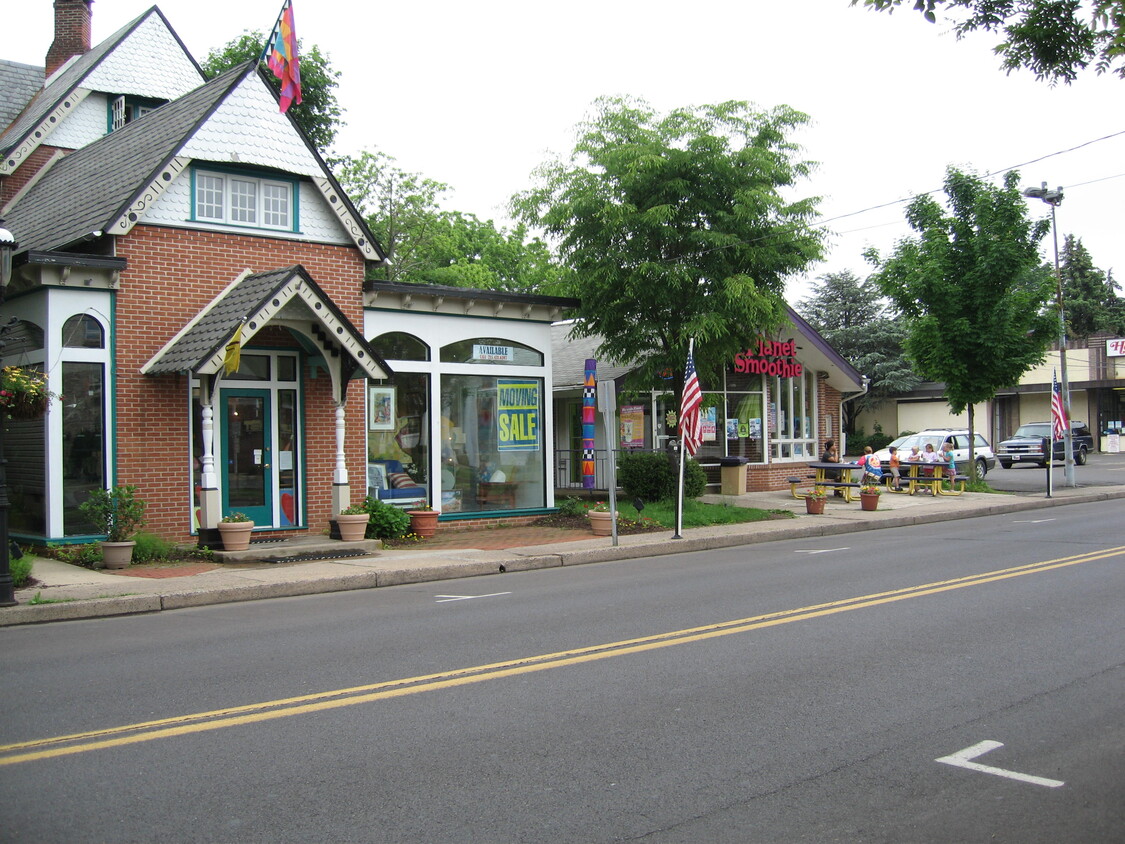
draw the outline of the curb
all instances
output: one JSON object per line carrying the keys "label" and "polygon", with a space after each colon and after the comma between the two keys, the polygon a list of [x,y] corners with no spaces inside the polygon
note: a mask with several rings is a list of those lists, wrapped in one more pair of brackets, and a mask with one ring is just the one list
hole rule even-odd
{"label": "curb", "polygon": [[[903,514],[868,522],[844,521],[800,523],[757,523],[758,529],[751,533],[741,532],[742,526],[731,526],[729,533],[685,535],[680,541],[657,535],[638,535],[634,541],[616,546],[588,548],[544,554],[540,545],[522,554],[518,548],[503,552],[487,552],[488,559],[462,559],[455,562],[432,562],[433,558],[377,571],[369,570],[347,575],[208,589],[192,589],[155,594],[81,599],[46,604],[22,605],[0,609],[0,627],[130,615],[229,603],[357,590],[597,563],[753,545],[782,540],[810,538],[924,524],[1125,498],[1125,487],[1052,498],[1011,498],[966,510]],[[762,524],[777,524],[778,528],[762,529]]]}

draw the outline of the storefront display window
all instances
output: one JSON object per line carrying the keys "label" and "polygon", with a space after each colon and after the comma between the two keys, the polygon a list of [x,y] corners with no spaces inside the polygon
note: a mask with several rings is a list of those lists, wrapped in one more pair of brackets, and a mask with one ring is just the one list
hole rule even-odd
{"label": "storefront display window", "polygon": [[444,512],[505,510],[545,507],[545,451],[543,439],[543,379],[536,378],[471,375],[443,375],[441,379],[441,499],[439,508]]}
{"label": "storefront display window", "polygon": [[768,422],[770,434],[772,458],[776,460],[816,460],[815,421],[817,417],[815,373],[805,372],[799,376],[771,378],[769,382]]}
{"label": "storefront display window", "polygon": [[367,495],[398,504],[430,502],[429,463],[430,456],[428,400],[430,377],[423,373],[397,372],[392,379],[371,384],[368,388],[367,477]]}

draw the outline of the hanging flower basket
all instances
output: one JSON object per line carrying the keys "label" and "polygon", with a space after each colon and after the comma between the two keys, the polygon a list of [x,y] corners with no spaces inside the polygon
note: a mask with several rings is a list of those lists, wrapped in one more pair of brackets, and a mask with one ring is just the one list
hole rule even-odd
{"label": "hanging flower basket", "polygon": [[46,388],[46,376],[35,370],[12,366],[7,366],[0,371],[0,412],[9,419],[30,420],[41,418],[46,412],[53,394]]}

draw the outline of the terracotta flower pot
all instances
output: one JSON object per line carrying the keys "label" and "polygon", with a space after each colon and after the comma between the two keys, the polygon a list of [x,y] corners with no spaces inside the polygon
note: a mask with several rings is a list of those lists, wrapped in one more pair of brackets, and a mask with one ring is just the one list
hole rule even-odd
{"label": "terracotta flower pot", "polygon": [[823,514],[825,509],[826,501],[825,497],[806,497],[805,500],[807,514]]}
{"label": "terracotta flower pot", "polygon": [[339,531],[341,541],[359,541],[364,539],[370,516],[367,512],[360,514],[339,514],[335,518]]}
{"label": "terracotta flower pot", "polygon": [[239,551],[248,549],[254,524],[253,522],[219,522],[218,527],[223,544],[223,551]]}
{"label": "terracotta flower pot", "polygon": [[611,536],[613,524],[613,513],[609,512],[589,511],[587,514],[594,536]]}
{"label": "terracotta flower pot", "polygon": [[860,497],[861,501],[861,510],[868,511],[876,511],[879,501],[880,495],[874,494],[861,493]]}
{"label": "terracotta flower pot", "polygon": [[411,519],[411,530],[420,537],[424,538],[428,538],[432,537],[436,534],[438,521],[439,511],[430,510],[426,511],[418,510],[412,510],[407,512]]}

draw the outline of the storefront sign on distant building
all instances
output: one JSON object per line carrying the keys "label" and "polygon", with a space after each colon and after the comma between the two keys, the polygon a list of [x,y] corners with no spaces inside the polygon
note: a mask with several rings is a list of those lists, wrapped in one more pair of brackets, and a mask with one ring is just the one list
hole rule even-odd
{"label": "storefront sign on distant building", "polygon": [[803,365],[796,360],[796,340],[776,341],[759,338],[756,352],[751,350],[735,355],[734,370],[737,373],[759,374],[784,378],[801,377],[804,371]]}
{"label": "storefront sign on distant building", "polygon": [[1106,340],[1106,351],[1107,357],[1125,356],[1125,337]]}

